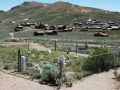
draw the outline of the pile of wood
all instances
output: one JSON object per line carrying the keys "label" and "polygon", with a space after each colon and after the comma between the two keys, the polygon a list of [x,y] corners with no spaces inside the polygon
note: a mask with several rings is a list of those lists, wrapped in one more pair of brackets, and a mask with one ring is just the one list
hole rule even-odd
{"label": "pile of wood", "polygon": [[106,37],[108,37],[110,35],[105,33],[105,32],[96,32],[95,31],[94,36]]}

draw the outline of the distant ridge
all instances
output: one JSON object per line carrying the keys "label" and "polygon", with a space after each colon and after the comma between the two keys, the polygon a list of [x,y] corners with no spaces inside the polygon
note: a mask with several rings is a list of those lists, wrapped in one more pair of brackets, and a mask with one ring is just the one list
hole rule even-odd
{"label": "distant ridge", "polygon": [[50,6],[48,7],[50,7],[49,11],[55,12],[56,11],[78,11],[84,12],[88,12],[92,11],[88,8],[83,7],[76,5],[74,5],[68,2],[63,2],[59,1],[54,3]]}
{"label": "distant ridge", "polygon": [[6,11],[0,10],[0,14],[5,12]]}
{"label": "distant ridge", "polygon": [[18,11],[24,9],[36,7],[41,6],[47,6],[47,8],[42,8],[46,11],[44,12],[48,11],[47,12],[49,11],[50,12],[65,11],[68,11],[66,10],[70,11],[69,10],[76,11],[86,12],[90,12],[91,10],[89,8],[83,7],[76,5],[74,5],[68,2],[65,2],[59,1],[52,4],[46,4],[38,2],[37,2],[31,1],[33,2],[25,2],[20,5],[14,7],[9,10],[13,12],[16,11]]}
{"label": "distant ridge", "polygon": [[17,6],[13,7],[8,11],[0,14],[0,20],[10,21],[13,20],[18,22],[22,22],[25,18],[29,18],[29,22],[43,22],[52,24],[65,23],[69,24],[74,22],[81,21],[88,19],[90,16],[93,19],[98,19],[104,22],[109,21],[111,20],[115,22],[120,23],[120,12],[113,12],[105,10],[95,8],[91,7],[85,7],[77,5],[71,4],[73,3],[59,1],[54,3],[44,3],[32,1],[33,2],[24,2],[21,4]]}
{"label": "distant ridge", "polygon": [[43,4],[39,2],[35,2],[33,1],[31,2],[23,2],[22,4],[11,8],[10,11],[16,11],[24,9],[29,8],[40,6],[44,5]]}

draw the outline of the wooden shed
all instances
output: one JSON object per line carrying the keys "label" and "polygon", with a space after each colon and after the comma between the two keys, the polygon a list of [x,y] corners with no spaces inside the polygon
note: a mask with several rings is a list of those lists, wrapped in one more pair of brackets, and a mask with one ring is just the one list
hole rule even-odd
{"label": "wooden shed", "polygon": [[40,22],[41,23],[35,24],[35,29],[45,29],[45,25],[44,24]]}
{"label": "wooden shed", "polygon": [[67,28],[66,25],[59,24],[57,27],[58,32],[59,31],[63,31]]}
{"label": "wooden shed", "polygon": [[21,26],[17,25],[14,29],[15,32],[19,31],[23,31],[23,26]]}
{"label": "wooden shed", "polygon": [[106,37],[110,36],[109,35],[109,34],[104,33],[106,32],[94,32],[94,36]]}
{"label": "wooden shed", "polygon": [[34,36],[44,35],[44,31],[36,31],[35,33],[34,31]]}
{"label": "wooden shed", "polygon": [[57,31],[53,30],[47,30],[46,29],[45,34],[50,35],[57,35]]}
{"label": "wooden shed", "polygon": [[29,23],[22,23],[21,26],[31,26],[31,24]]}

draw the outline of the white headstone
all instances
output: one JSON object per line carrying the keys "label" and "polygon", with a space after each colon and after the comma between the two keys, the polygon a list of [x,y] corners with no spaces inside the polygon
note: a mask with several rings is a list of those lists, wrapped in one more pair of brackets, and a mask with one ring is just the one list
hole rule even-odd
{"label": "white headstone", "polygon": [[26,66],[26,60],[25,56],[21,56],[21,64],[20,62],[21,67],[21,71],[25,70]]}
{"label": "white headstone", "polygon": [[59,58],[59,63],[61,61],[63,64],[65,62],[65,58],[64,55],[61,55]]}
{"label": "white headstone", "polygon": [[50,53],[53,51],[49,50],[47,51]]}

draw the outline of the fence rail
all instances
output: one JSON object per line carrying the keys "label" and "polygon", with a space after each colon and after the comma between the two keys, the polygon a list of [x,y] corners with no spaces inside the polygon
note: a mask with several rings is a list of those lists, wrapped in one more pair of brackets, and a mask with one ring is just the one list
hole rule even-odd
{"label": "fence rail", "polygon": [[[95,62],[96,65],[93,66],[97,66],[97,62],[101,60],[102,62],[102,60],[106,60],[112,62],[111,66],[118,63],[115,62],[118,61],[120,56],[120,51],[112,51],[114,52],[110,52],[102,54],[92,56],[79,58],[72,60],[65,60],[66,62],[64,63],[72,63],[80,61],[84,61],[88,59],[96,60],[96,64]],[[59,63],[57,61],[55,62],[55,61],[43,58],[33,57],[29,55],[23,55],[20,53],[20,49],[18,49],[18,52],[11,52],[0,50],[0,53],[4,53],[5,55],[5,56],[13,54],[11,55],[13,55],[19,58],[17,59],[16,57],[17,62],[18,61],[20,56],[25,56],[28,61],[28,57],[29,58],[40,61],[45,61],[55,64],[53,63]],[[95,67],[98,69],[99,69],[99,67]],[[9,60],[10,55],[8,58]]]}
{"label": "fence rail", "polygon": [[[70,60],[65,60],[61,61],[60,59],[59,63],[56,59],[56,61],[43,58],[36,57],[32,57],[31,55],[20,54],[23,52],[19,50],[21,49],[18,49],[18,52],[11,52],[0,50],[1,55],[0,56],[0,64],[2,61],[5,68],[7,66],[5,65],[16,66],[16,68],[11,68],[13,69],[17,69],[18,72],[25,72],[23,71],[22,71],[24,65],[21,65],[22,62],[23,64],[22,58],[21,60],[21,56],[24,56],[25,57],[25,61],[24,64],[32,63],[31,64],[33,74],[34,73],[38,72],[42,73],[37,69],[34,69],[33,65],[35,64],[33,63],[39,64],[37,65],[41,67],[42,70],[46,64],[49,64],[48,69],[51,70],[50,68],[54,68],[54,70],[58,70],[59,72],[59,78],[63,78],[62,77],[65,72],[68,76],[67,72],[74,72],[75,75],[75,73],[79,73],[81,74],[82,72],[83,76],[85,76],[91,74],[100,72],[110,70],[108,69],[119,67],[120,65],[120,51],[115,51],[101,54],[82,58],[78,58]],[[28,67],[27,65],[25,69],[27,73],[31,73],[32,72],[28,72],[29,65]],[[8,62],[7,61],[7,60],[12,60]],[[16,65],[13,65],[14,64]],[[33,72],[34,71],[36,72]]]}

